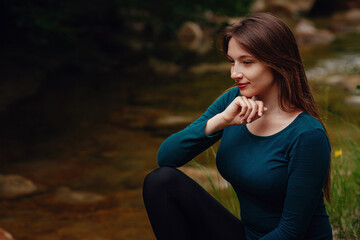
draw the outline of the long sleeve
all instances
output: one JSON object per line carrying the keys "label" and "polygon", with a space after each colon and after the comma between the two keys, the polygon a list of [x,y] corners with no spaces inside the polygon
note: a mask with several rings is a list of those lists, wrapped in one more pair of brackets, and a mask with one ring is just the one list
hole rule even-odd
{"label": "long sleeve", "polygon": [[328,174],[330,155],[330,145],[327,137],[324,131],[319,129],[305,132],[298,137],[290,153],[290,160],[288,168],[288,183],[282,216],[278,227],[261,238],[261,240],[279,240],[300,239],[304,238],[316,209],[322,201],[322,189]]}
{"label": "long sleeve", "polygon": [[226,108],[239,93],[238,89],[233,88],[218,98],[206,111],[203,115],[181,131],[172,135],[163,142],[160,147],[158,152],[157,159],[159,166],[165,166],[178,167],[183,165],[208,148],[220,139],[223,131],[220,131],[210,136],[206,136],[205,131],[205,127],[209,119],[225,110]]}

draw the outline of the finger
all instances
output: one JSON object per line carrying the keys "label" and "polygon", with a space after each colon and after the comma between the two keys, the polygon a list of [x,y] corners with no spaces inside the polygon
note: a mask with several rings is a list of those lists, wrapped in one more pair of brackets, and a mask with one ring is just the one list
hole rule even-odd
{"label": "finger", "polygon": [[263,114],[264,110],[264,103],[261,101],[256,101],[256,103],[258,107],[258,115],[260,118]]}
{"label": "finger", "polygon": [[241,112],[240,110],[239,117],[242,118],[246,114],[248,106],[243,99],[244,98],[239,98],[239,99],[238,101],[241,107]]}
{"label": "finger", "polygon": [[245,114],[244,112],[243,116],[239,116],[243,119],[241,120],[246,120],[251,112],[252,108],[252,106],[249,102],[248,98],[247,98],[243,96],[242,99],[245,105],[246,105]]}
{"label": "finger", "polygon": [[253,120],[256,115],[258,111],[258,106],[255,101],[251,100],[249,100],[249,103],[252,105],[250,114],[249,115],[247,119],[248,124],[249,123]]}

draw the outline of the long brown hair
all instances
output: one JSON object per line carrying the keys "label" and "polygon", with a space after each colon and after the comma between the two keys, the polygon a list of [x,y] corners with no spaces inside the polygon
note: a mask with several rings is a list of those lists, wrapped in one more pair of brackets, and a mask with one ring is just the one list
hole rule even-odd
{"label": "long brown hair", "polygon": [[[289,112],[295,109],[300,109],[308,113],[321,122],[326,132],[326,129],[319,115],[304,69],[296,40],[293,34],[287,25],[278,18],[268,13],[257,13],[251,15],[239,22],[231,25],[224,29],[220,36],[221,47],[223,52],[227,55],[229,41],[232,37],[236,39],[237,43],[260,61],[267,65],[272,71],[279,88],[279,105],[282,110]],[[328,175],[323,188],[325,199],[330,203],[330,190],[331,180],[329,167]]]}

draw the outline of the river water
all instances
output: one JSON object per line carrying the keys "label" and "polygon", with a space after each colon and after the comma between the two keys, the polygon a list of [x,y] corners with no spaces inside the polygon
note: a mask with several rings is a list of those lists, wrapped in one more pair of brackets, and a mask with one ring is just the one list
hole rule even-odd
{"label": "river water", "polygon": [[[130,239],[154,239],[144,208],[141,196],[141,187],[145,175],[156,167],[156,152],[162,141],[170,134],[182,128],[201,114],[220,94],[233,85],[220,54],[215,49],[205,54],[187,53],[190,60],[182,66],[175,57],[176,64],[170,65],[165,61],[149,58],[153,68],[135,66],[124,74],[107,81],[78,81],[82,76],[72,72],[59,77],[59,81],[73,84],[43,85],[26,99],[7,106],[2,115],[3,144],[2,157],[7,160],[2,165],[2,174],[16,174],[26,177],[39,186],[39,191],[32,195],[11,200],[1,200],[0,209],[0,226],[13,234],[15,238],[24,240],[31,239],[43,240],[62,239]],[[358,94],[355,88],[359,84],[360,58],[359,35],[339,36],[335,42],[327,46],[303,47],[301,49],[308,75],[312,82],[317,100],[321,109],[327,108],[331,114],[337,114],[356,125],[360,124],[360,105],[344,103],[347,97]],[[64,200],[63,189],[101,196],[101,201],[71,201],[71,196]],[[205,71],[201,73],[194,73],[191,67],[198,66],[206,62]],[[182,48],[176,43],[170,43],[175,52]],[[331,129],[333,122],[330,114],[328,123]],[[206,156],[200,156],[198,161],[202,161]],[[351,79],[351,83],[346,83],[346,79]],[[167,54],[162,53],[163,59]]]}

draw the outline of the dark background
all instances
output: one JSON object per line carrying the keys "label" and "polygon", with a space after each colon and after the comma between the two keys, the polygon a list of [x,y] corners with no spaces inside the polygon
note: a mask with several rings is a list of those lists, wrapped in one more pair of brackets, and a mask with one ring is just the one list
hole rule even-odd
{"label": "dark background", "polygon": [[[146,174],[156,167],[156,152],[161,142],[170,134],[180,129],[202,113],[213,100],[233,84],[226,71],[195,74],[191,72],[192,67],[201,63],[220,65],[224,63],[224,57],[215,45],[219,30],[228,25],[227,18],[242,17],[250,12],[252,0],[187,0],[177,1],[155,0],[109,0],[47,1],[1,0],[0,5],[0,24],[1,28],[0,49],[0,175],[20,175],[34,182],[38,187],[36,192],[9,199],[0,197],[0,227],[12,233],[16,239],[54,240],[59,239],[154,239],[143,205],[141,195],[142,182]],[[360,6],[359,1],[317,0],[307,12],[292,13],[289,9],[269,5],[268,10],[284,18],[291,24],[302,18],[315,18],[318,26],[345,31],[347,22],[341,22],[341,26],[336,25],[337,19],[327,20],[334,13]],[[331,47],[332,51],[323,46],[306,46],[301,49],[307,63],[314,66],[316,62],[311,56],[337,59],[339,52],[345,55],[359,50],[358,43],[359,36],[341,39],[342,33]],[[210,50],[203,53],[179,44],[177,35],[179,28],[187,21],[195,22],[204,30]],[[322,96],[315,96],[322,107],[326,106],[331,114],[342,114],[343,104],[339,99],[351,93],[340,87],[327,92],[330,103]],[[328,87],[314,84],[314,89],[323,94]],[[354,117],[358,110],[350,106],[345,110]],[[92,194],[100,194],[103,200],[91,202],[95,198]],[[79,201],[73,196],[81,196],[83,200]]]}

